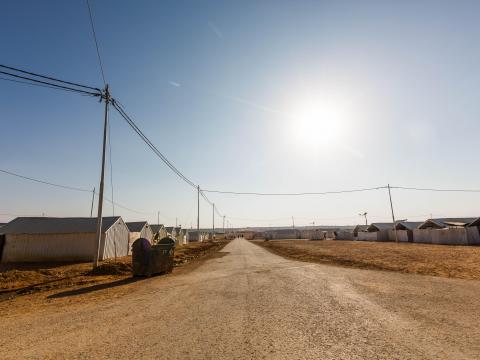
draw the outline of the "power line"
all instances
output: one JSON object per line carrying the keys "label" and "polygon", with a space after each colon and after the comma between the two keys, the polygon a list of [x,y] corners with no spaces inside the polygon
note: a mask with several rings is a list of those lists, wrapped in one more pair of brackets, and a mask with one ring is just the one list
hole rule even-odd
{"label": "power line", "polygon": [[375,190],[384,189],[388,186],[377,186],[379,187],[366,188],[346,190],[335,191],[317,192],[308,192],[286,193],[274,193],[252,192],[242,192],[228,191],[212,190],[202,189],[202,192],[225,194],[240,195],[268,196],[298,196],[319,195],[338,194],[345,193],[349,193],[371,191]]}
{"label": "power line", "polygon": [[92,95],[88,94],[79,93],[76,91],[74,91],[66,89],[59,88],[49,85],[45,85],[31,82],[27,81],[18,80],[5,78],[6,77],[0,77],[0,80],[2,80],[17,83],[21,84],[34,86],[48,88],[52,89],[57,90],[68,92],[77,93],[82,96],[90,96]]}
{"label": "power line", "polygon": [[[154,212],[149,212],[139,211],[125,206],[113,201],[110,199],[106,197],[103,199],[114,205],[125,210],[135,213],[143,215],[150,215],[156,213]],[[95,193],[98,197],[98,193],[96,191]]]}
{"label": "power line", "polygon": [[394,186],[390,186],[390,188],[395,189],[410,190],[421,191],[442,192],[465,192],[476,193],[480,192],[480,190],[478,189],[449,189],[429,188],[422,188],[412,187]]}
{"label": "power line", "polygon": [[22,175],[5,170],[1,169],[0,168],[0,172],[13,176],[27,180],[33,181],[39,183],[69,190],[77,191],[82,192],[91,192],[91,189],[86,189],[72,186],[64,185],[53,183],[46,181],[33,178]]}
{"label": "power line", "polygon": [[112,98],[112,105],[120,114],[129,125],[151,149],[171,170],[184,181],[189,185],[195,188],[198,187],[174,166],[156,147],[140,129],[131,118],[125,111],[118,101]]}
{"label": "power line", "polygon": [[0,64],[0,67],[3,68],[17,72],[30,75],[41,78],[50,80],[52,81],[84,88],[101,92],[100,88],[93,87],[72,82],[58,79],[50,76],[43,75],[36,73],[16,68],[13,67]]}
{"label": "power line", "polygon": [[92,96],[102,96],[101,92],[94,92],[83,90],[56,84],[28,77],[10,73],[4,71],[0,71],[0,74],[4,74],[5,75],[10,76],[21,79],[30,81],[36,83],[46,85],[60,89],[68,90],[69,91],[76,92],[89,95]]}
{"label": "power line", "polygon": [[101,73],[103,80],[105,86],[106,84],[106,83],[103,66],[102,61],[100,54],[97,38],[94,25],[93,17],[90,5],[89,0],[86,0],[87,6],[88,8],[90,21],[93,35],[94,43],[95,41],[96,50],[100,67]]}
{"label": "power line", "polygon": [[[87,189],[66,185],[59,184],[46,181],[26,176],[11,172],[6,170],[0,169],[0,172],[16,177],[50,186],[74,191],[91,193],[92,191],[91,189]],[[145,212],[136,210],[125,206],[111,200],[105,197],[105,200],[113,204],[118,207],[135,213],[142,214],[153,214],[153,212]],[[98,196],[98,191],[94,194]]]}

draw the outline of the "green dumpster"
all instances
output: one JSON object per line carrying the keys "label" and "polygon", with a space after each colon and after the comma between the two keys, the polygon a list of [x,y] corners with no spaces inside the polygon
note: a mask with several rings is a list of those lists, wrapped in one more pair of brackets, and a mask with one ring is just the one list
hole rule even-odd
{"label": "green dumpster", "polygon": [[132,245],[132,267],[134,276],[150,276],[156,274],[169,273],[173,270],[174,260],[175,241],[171,238],[167,237],[162,239],[155,245],[151,245],[147,239],[141,238],[136,240]]}

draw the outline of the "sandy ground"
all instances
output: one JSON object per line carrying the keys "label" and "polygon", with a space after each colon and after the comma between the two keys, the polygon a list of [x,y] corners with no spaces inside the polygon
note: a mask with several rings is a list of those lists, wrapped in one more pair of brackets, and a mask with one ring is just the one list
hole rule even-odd
{"label": "sandy ground", "polygon": [[[132,259],[130,255],[115,259],[111,259],[101,262],[98,268],[92,274],[92,263],[0,263],[0,301],[9,301],[16,297],[38,292],[59,289],[79,288],[96,284],[102,284],[106,286],[110,283],[129,279],[132,275]],[[193,243],[175,247],[174,266],[179,267],[215,252],[222,248],[228,241],[210,241],[199,243]]]}
{"label": "sandy ground", "polygon": [[32,309],[27,304],[19,311],[0,308],[0,352],[2,359],[33,358],[84,358],[242,359],[480,359],[480,337],[478,297],[480,293],[480,282],[476,281],[337,267],[285,259],[245,240],[237,239],[228,244],[217,257],[203,262],[194,270],[103,289],[93,289],[89,292],[42,293],[35,296],[49,298],[43,306]]}
{"label": "sandy ground", "polygon": [[296,260],[375,270],[384,270],[427,275],[467,279],[480,280],[480,246],[456,246],[409,243],[393,243],[377,242],[330,240],[322,241],[298,240],[273,240],[269,241],[253,240],[255,244],[262,246],[275,253]]}

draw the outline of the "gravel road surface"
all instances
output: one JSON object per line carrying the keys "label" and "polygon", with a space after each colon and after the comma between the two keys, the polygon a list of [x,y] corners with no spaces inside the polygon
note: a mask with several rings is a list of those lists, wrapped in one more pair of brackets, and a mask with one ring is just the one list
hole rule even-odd
{"label": "gravel road surface", "polygon": [[287,260],[243,239],[236,239],[222,250],[223,255],[206,261],[195,270],[128,284],[120,295],[114,296],[116,289],[109,289],[112,296],[97,298],[93,292],[81,295],[66,292],[48,300],[47,304],[34,311],[6,312],[0,315],[0,355],[1,359],[52,358],[71,358],[218,359],[480,359],[480,281],[463,280],[344,268]]}

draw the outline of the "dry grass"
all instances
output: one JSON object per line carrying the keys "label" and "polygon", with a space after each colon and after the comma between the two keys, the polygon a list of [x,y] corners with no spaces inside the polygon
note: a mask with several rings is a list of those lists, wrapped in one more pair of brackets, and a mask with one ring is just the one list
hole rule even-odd
{"label": "dry grass", "polygon": [[313,262],[366,269],[394,271],[445,277],[480,280],[480,247],[438,245],[405,243],[384,243],[356,241],[337,241],[333,240],[321,241],[297,240],[275,240],[273,241],[252,241],[255,243],[277,254],[302,261]]}
{"label": "dry grass", "polygon": [[[0,299],[7,299],[14,296],[49,290],[70,288],[88,285],[106,283],[126,279],[132,276],[131,269],[131,255],[113,260],[112,259],[102,262],[97,269],[93,272],[91,263],[24,263],[0,264]],[[219,250],[228,242],[224,241],[210,241],[202,243],[194,243],[182,246],[176,247],[174,260],[175,266],[181,266],[194,260]]]}

